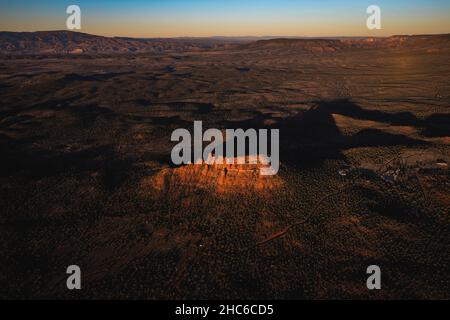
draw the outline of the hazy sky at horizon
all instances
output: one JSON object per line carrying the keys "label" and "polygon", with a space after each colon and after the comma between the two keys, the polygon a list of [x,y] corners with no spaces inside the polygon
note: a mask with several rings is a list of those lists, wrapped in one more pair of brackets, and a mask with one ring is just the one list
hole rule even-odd
{"label": "hazy sky at horizon", "polygon": [[[66,7],[72,4],[80,5],[82,13],[82,32],[111,36],[154,37],[189,36],[263,36],[382,36],[398,34],[450,33],[450,0],[367,0],[328,0],[316,1],[292,0],[228,0],[224,1],[208,0],[142,0],[112,1],[98,0],[62,1],[48,0],[36,1],[16,0],[10,1],[0,0],[0,31],[21,31],[60,30],[65,29],[65,22],[67,18]],[[380,5],[382,12],[382,30],[369,31],[366,27],[366,8],[372,4]]]}

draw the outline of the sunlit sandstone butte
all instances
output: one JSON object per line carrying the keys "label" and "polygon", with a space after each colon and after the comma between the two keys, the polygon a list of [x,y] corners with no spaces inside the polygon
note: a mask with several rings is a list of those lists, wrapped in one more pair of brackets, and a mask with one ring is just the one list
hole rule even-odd
{"label": "sunlit sandstone butte", "polygon": [[229,195],[249,192],[265,196],[269,196],[271,191],[281,188],[282,184],[282,180],[278,175],[270,176],[264,176],[259,173],[261,169],[268,166],[260,163],[256,164],[238,164],[236,157],[233,164],[219,163],[209,164],[205,163],[199,164],[190,164],[175,168],[164,168],[155,175],[144,180],[142,187],[147,188],[151,188],[158,193],[183,193],[200,191],[201,190],[219,195]]}

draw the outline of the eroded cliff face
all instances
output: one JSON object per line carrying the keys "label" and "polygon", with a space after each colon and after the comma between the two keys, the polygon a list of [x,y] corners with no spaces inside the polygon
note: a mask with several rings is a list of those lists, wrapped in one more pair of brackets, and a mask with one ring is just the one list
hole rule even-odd
{"label": "eroded cliff face", "polygon": [[260,164],[238,164],[236,159],[233,164],[218,163],[210,164],[191,164],[175,168],[164,168],[156,174],[150,177],[144,178],[141,186],[143,190],[152,191],[157,195],[166,194],[171,194],[175,195],[199,191],[204,191],[221,196],[251,193],[264,197],[269,197],[272,191],[282,188],[283,182],[279,175],[269,176],[260,175],[260,170],[268,166]]}

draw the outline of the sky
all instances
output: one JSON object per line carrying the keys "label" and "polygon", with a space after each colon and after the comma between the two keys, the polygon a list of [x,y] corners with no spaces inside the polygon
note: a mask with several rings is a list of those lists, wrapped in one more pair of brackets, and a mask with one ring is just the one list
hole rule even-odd
{"label": "sky", "polygon": [[[312,1],[296,0],[149,0],[106,1],[102,0],[57,1],[53,0],[11,0],[0,0],[0,31],[27,31],[66,30],[66,8],[70,5],[78,5],[81,9],[81,32],[109,36],[152,37],[165,37],[236,36],[387,36],[397,34],[417,34],[450,33],[450,0],[318,0]],[[375,4],[381,8],[382,30],[369,30],[366,26],[366,21],[369,16],[366,12],[367,7]]]}

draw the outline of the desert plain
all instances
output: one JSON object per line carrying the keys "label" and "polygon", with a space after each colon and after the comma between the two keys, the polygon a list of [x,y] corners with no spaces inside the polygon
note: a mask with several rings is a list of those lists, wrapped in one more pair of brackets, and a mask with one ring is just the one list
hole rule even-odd
{"label": "desert plain", "polygon": [[[255,41],[221,41],[169,45],[138,43],[132,50],[121,42],[100,49],[74,41],[70,50],[55,52],[33,48],[33,53],[18,54],[13,40],[0,37],[8,46],[1,47],[0,79],[0,298],[134,299],[449,299],[449,259],[450,67],[450,35],[400,36],[378,39],[275,39]],[[172,165],[170,134],[177,128],[191,129],[196,120],[211,128],[280,129],[280,171],[275,177],[262,177],[250,168],[231,168],[225,176],[223,166]],[[74,264],[82,269],[82,290],[69,291],[66,287],[66,267]],[[374,264],[382,269],[382,290],[369,291],[366,286],[366,268]]]}

